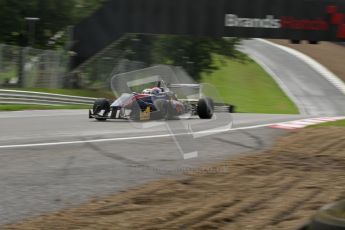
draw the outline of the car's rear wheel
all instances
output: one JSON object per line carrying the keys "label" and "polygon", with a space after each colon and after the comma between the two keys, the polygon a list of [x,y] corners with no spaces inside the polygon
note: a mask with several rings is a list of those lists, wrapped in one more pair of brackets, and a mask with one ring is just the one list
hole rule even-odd
{"label": "car's rear wheel", "polygon": [[214,111],[214,103],[212,99],[210,98],[201,98],[198,102],[197,108],[197,112],[198,116],[202,119],[211,119],[213,117]]}
{"label": "car's rear wheel", "polygon": [[[94,102],[93,109],[93,114],[98,114],[102,111],[104,111],[103,114],[99,114],[102,116],[106,116],[110,111],[110,103],[107,99],[101,98],[102,99],[98,99]],[[101,117],[99,117],[95,119],[99,121],[105,121],[108,119]]]}
{"label": "car's rear wheel", "polygon": [[168,119],[169,117],[169,102],[165,100],[156,100],[154,103],[155,107],[157,111],[156,112],[156,119]]}

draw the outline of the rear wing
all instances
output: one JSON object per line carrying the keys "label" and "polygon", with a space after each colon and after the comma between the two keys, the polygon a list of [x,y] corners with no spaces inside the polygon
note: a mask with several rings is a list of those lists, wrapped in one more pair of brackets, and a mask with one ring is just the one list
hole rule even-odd
{"label": "rear wing", "polygon": [[202,86],[199,84],[170,84],[169,87],[172,88],[186,87],[193,88],[199,88]]}
{"label": "rear wing", "polygon": [[197,102],[198,100],[204,96],[202,92],[202,85],[200,84],[171,84],[168,86],[171,91],[175,93],[177,97],[180,101]]}
{"label": "rear wing", "polygon": [[[202,84],[170,84],[169,87],[173,93],[175,93],[179,101],[186,102],[188,102],[194,104],[198,103],[199,99],[204,98],[205,96],[203,92],[204,89]],[[229,104],[223,103],[219,103],[215,102],[213,103],[215,112],[228,112],[233,113],[235,110],[235,106]]]}

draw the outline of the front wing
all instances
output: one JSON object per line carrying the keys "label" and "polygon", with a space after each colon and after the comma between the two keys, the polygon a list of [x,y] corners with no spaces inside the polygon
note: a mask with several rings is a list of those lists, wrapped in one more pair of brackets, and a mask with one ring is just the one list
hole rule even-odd
{"label": "front wing", "polygon": [[[122,109],[113,109],[109,112],[105,111],[101,111],[97,114],[93,114],[92,110],[89,110],[89,119],[120,119],[127,120],[131,118],[127,112],[126,114],[126,110]],[[233,113],[235,110],[235,106],[227,104],[217,104],[217,102],[214,106],[214,112],[219,113]],[[146,107],[148,108],[144,111],[141,111],[139,117],[139,121],[147,121],[151,119],[151,114],[150,107]],[[190,101],[191,102],[186,102],[192,105],[192,114],[194,115],[198,115],[196,112],[196,104]]]}
{"label": "front wing", "polygon": [[[95,114],[91,111],[93,110],[89,110],[89,119],[119,119],[126,120],[130,119],[130,111],[122,108],[114,108],[110,110],[112,111],[100,111],[99,113]],[[151,119],[151,110],[149,105],[145,111],[140,111],[139,118],[138,120],[142,121],[146,121]]]}

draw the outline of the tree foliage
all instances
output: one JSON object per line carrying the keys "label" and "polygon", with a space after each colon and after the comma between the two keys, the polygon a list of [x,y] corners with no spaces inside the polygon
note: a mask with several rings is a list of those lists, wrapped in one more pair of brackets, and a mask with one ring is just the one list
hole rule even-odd
{"label": "tree foliage", "polygon": [[[36,47],[45,47],[49,39],[57,32],[65,29],[69,25],[73,25],[83,18],[90,14],[105,2],[105,0],[31,0],[27,1],[19,0],[0,0],[0,42],[3,43],[18,45],[27,45],[30,36],[35,35]],[[35,23],[35,34],[30,34],[29,32],[33,33],[34,32],[29,30],[29,22],[25,18],[28,17],[36,17],[41,19]]]}
{"label": "tree foliage", "polygon": [[[4,43],[24,46],[28,45],[28,39],[35,37],[35,43],[34,47],[41,48],[48,48],[48,44],[53,44],[62,46],[67,34],[60,31],[66,31],[66,26],[75,24],[84,18],[91,14],[107,0],[31,0],[27,1],[19,0],[0,0],[0,43]],[[123,57],[132,60],[144,61],[147,65],[158,64],[169,64],[184,67],[194,78],[199,79],[202,72],[210,72],[217,68],[213,65],[212,54],[218,54],[240,60],[244,59],[243,55],[235,49],[239,41],[238,39],[230,38],[232,39],[180,36],[173,36],[163,35],[159,36],[149,35],[137,35],[133,34],[120,43]],[[25,18],[27,17],[36,17],[41,19],[35,25],[35,32],[33,35],[33,28],[29,29],[29,23]],[[50,43],[48,42],[57,35],[59,42]]]}
{"label": "tree foliage", "polygon": [[135,60],[144,62],[148,65],[159,64],[168,64],[182,67],[196,80],[200,79],[202,73],[212,72],[217,69],[213,61],[213,55],[217,54],[241,61],[245,61],[246,57],[243,53],[239,52],[236,48],[240,41],[240,39],[234,38],[217,38],[201,37],[181,36],[163,35],[159,36],[147,35],[132,35],[120,44],[120,48],[126,51],[124,57],[131,60]]}

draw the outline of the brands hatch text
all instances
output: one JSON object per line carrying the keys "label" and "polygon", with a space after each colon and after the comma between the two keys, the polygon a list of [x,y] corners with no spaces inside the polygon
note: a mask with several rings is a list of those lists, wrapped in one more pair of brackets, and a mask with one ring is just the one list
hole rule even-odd
{"label": "brands hatch text", "polygon": [[255,28],[259,28],[284,29],[305,30],[309,30],[324,31],[329,29],[329,25],[326,21],[319,18],[317,19],[297,19],[291,16],[285,17],[281,17],[279,20],[272,15],[268,15],[264,18],[241,18],[234,14],[225,14],[225,27],[234,27]]}
{"label": "brands hatch text", "polygon": [[281,26],[280,19],[275,19],[273,15],[267,15],[266,18],[260,19],[262,18],[241,18],[234,14],[227,14],[226,17],[225,21],[225,25],[228,27],[238,27],[257,28],[281,28]]}

